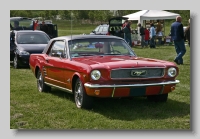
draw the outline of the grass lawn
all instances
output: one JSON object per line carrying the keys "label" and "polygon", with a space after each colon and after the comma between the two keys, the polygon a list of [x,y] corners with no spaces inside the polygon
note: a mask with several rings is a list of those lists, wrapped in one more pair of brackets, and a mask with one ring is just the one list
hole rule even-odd
{"label": "grass lawn", "polygon": [[[165,103],[156,103],[147,101],[146,98],[141,97],[130,99],[96,99],[92,110],[77,109],[72,95],[54,88],[50,93],[38,93],[36,85],[36,79],[29,68],[21,69],[14,69],[10,65],[10,128],[13,129],[109,129],[132,129],[130,130],[139,129],[165,129],[174,130],[178,129],[189,130],[191,129],[190,114],[190,47],[186,46],[187,51],[184,57],[184,65],[179,65],[180,73],[177,78],[180,82],[174,91],[169,94],[168,101]],[[147,48],[143,49],[136,47],[133,48],[136,53],[139,57],[147,57],[172,61],[176,55],[174,48],[174,46],[161,46],[154,49]],[[74,26],[73,34],[87,33],[94,29],[96,25],[87,26],[89,25],[80,26],[82,25]],[[60,26],[58,23],[59,35],[68,35],[71,31],[69,26],[60,23]]]}

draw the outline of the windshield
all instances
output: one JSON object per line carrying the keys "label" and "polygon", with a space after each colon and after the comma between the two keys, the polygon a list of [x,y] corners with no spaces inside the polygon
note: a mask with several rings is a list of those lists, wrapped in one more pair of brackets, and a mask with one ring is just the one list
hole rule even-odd
{"label": "windshield", "polygon": [[99,38],[95,38],[93,39],[83,39],[70,41],[69,40],[68,45],[70,49],[70,53],[71,57],[89,56],[100,55],[127,55],[136,56],[136,55],[132,49],[130,47],[124,40],[118,39],[111,39]]}
{"label": "windshield", "polygon": [[20,35],[20,32],[17,36],[17,43],[20,44],[47,44],[49,42],[49,38],[47,37],[48,36],[42,33],[21,33]]}

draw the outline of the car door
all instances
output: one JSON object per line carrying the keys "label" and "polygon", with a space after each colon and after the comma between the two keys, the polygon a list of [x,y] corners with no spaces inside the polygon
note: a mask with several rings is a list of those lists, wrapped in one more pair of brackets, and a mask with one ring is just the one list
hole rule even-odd
{"label": "car door", "polygon": [[125,20],[129,20],[128,19],[127,17],[115,17],[110,19],[109,20],[109,26],[108,30],[111,31],[111,28],[115,28],[115,33],[116,31],[115,36],[116,36],[124,38],[123,36],[124,34],[120,31],[122,30],[122,26]]}
{"label": "car door", "polygon": [[46,62],[45,67],[47,71],[47,82],[56,86],[61,87],[66,87],[64,75],[64,65],[66,58],[66,52],[65,41],[63,40],[57,40],[53,42],[50,48],[50,50],[46,58]]}
{"label": "car door", "polygon": [[96,30],[94,30],[90,33],[91,35],[95,34],[95,35],[99,32],[100,26],[99,26],[94,29]]}

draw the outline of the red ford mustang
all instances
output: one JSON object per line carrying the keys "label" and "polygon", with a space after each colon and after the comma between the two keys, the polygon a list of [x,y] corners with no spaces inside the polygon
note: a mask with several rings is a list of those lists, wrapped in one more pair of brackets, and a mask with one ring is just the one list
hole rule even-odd
{"label": "red ford mustang", "polygon": [[79,108],[92,108],[93,98],[96,97],[125,97],[146,96],[148,100],[159,101],[167,101],[168,93],[174,90],[176,85],[180,81],[175,79],[178,75],[179,71],[178,67],[174,63],[166,61],[154,59],[138,57],[124,39],[115,36],[93,35],[79,35],[75,36],[64,36],[55,38],[50,41],[44,50],[42,54],[31,54],[29,62],[31,70],[37,79],[37,87],[40,92],[50,91],[52,86],[73,94],[76,106]]}

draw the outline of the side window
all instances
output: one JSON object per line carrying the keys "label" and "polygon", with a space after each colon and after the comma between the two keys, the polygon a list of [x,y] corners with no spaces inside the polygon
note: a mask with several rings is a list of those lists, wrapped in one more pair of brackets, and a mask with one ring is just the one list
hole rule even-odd
{"label": "side window", "polygon": [[60,41],[55,41],[52,46],[51,49],[50,53],[49,54],[50,56],[55,57],[59,57],[66,58],[66,51],[65,42],[62,40],[58,40]]}
{"label": "side window", "polygon": [[96,27],[94,31],[97,32],[98,32],[99,28],[99,27],[100,26]]}
{"label": "side window", "polygon": [[103,31],[103,32],[107,32],[108,30],[108,26],[104,26]]}
{"label": "side window", "polygon": [[103,30],[103,26],[100,26],[99,32],[102,32]]}

